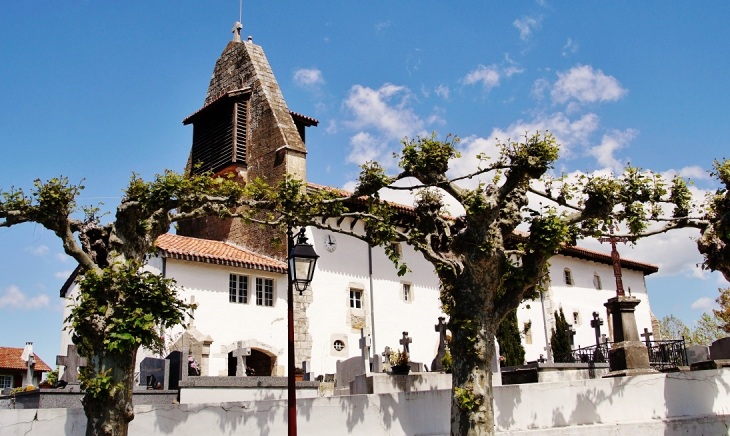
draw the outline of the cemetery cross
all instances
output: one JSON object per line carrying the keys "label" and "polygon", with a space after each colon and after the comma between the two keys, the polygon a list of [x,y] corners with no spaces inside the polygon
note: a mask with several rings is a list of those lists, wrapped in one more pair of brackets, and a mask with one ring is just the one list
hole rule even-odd
{"label": "cemetery cross", "polygon": [[409,344],[412,343],[412,338],[408,337],[408,333],[409,332],[405,331],[402,333],[403,337],[399,342],[403,347],[404,352],[405,352],[410,355],[410,349]]}
{"label": "cemetery cross", "polygon": [[56,365],[60,365],[65,367],[64,373],[61,379],[69,384],[78,384],[78,368],[87,366],[87,358],[78,356],[76,345],[70,344],[67,347],[67,356],[57,356],[56,361]]}

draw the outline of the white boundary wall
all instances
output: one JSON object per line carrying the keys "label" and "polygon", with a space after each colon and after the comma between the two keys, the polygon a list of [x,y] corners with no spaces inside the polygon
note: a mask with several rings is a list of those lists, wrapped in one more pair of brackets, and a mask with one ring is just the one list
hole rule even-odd
{"label": "white boundary wall", "polygon": [[[628,435],[666,436],[685,435],[727,435],[730,427],[730,369],[686,373],[660,374],[634,377],[506,386],[495,387],[496,422],[499,435]],[[406,393],[303,399],[298,401],[298,426],[300,435],[410,435],[448,435],[450,390],[435,390]],[[130,425],[130,435],[157,435],[244,434],[278,435],[286,433],[286,400],[189,405],[137,406],[135,419]],[[84,435],[85,419],[82,409],[22,409],[16,410],[0,410],[0,436],[67,436]]]}

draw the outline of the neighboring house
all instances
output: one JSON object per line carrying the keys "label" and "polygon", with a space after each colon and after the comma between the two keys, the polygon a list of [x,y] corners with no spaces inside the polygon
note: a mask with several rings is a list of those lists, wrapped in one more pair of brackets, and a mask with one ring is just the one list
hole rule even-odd
{"label": "neighboring house", "polygon": [[[0,347],[0,390],[8,388],[14,388],[23,386],[23,381],[27,373],[27,364],[21,359],[24,349],[20,348]],[[33,370],[33,379],[31,384],[38,386],[44,372],[50,372],[51,368],[34,353],[35,363]]]}
{"label": "neighboring house", "polygon": [[[158,251],[147,267],[163,276],[175,279],[180,286],[182,299],[198,304],[188,328],[165,333],[172,348],[187,347],[200,364],[202,375],[230,375],[235,372],[231,353],[240,345],[253,349],[246,363],[255,369],[257,375],[286,375],[287,323],[285,247],[271,245],[272,236],[284,239],[277,229],[248,225],[239,220],[208,217],[179,223],[177,235],[162,235],[157,242]],[[306,361],[314,374],[334,373],[337,361],[361,355],[360,335],[371,336],[375,366],[384,347],[399,348],[403,333],[408,331],[412,360],[430,365],[437,352],[439,335],[435,330],[441,311],[438,280],[430,263],[404,243],[398,247],[410,271],[400,278],[380,247],[370,248],[368,244],[353,237],[309,227],[306,234],[320,256],[311,289],[295,297],[295,362]],[[305,128],[318,125],[317,120],[289,111],[261,47],[235,36],[218,59],[203,108],[184,120],[184,124],[193,124],[193,141],[187,168],[188,172],[234,173],[242,184],[261,176],[273,184],[287,175],[306,180]],[[611,338],[604,302],[615,294],[611,256],[575,247],[565,247],[551,260],[549,287],[542,299],[523,303],[518,312],[520,328],[527,327],[523,341],[528,362],[545,355],[555,311],[561,306],[576,331],[575,345],[589,346],[596,341],[590,322],[595,311],[605,320],[603,331]],[[658,271],[654,266],[622,259],[625,287],[642,301],[635,312],[639,330],[651,327],[651,316],[644,276]],[[333,223],[362,232],[362,223],[346,219]],[[61,297],[75,296],[76,291],[71,278],[61,290]],[[64,354],[71,337],[64,331],[61,349]],[[407,214],[412,208],[401,205],[400,211]],[[310,189],[323,189],[310,183]],[[147,355],[140,351],[138,360]]]}

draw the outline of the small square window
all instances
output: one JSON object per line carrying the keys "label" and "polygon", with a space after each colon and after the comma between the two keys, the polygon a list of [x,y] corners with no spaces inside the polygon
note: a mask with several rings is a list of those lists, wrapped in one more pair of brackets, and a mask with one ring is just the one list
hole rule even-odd
{"label": "small square window", "polygon": [[350,289],[350,308],[359,309],[363,308],[362,307],[362,291],[353,289]]}
{"label": "small square window", "polygon": [[594,285],[597,290],[602,290],[602,284],[600,276],[596,273],[594,273]]}
{"label": "small square window", "polygon": [[229,274],[229,302],[234,303],[248,304],[248,276],[239,275],[233,274]]}
{"label": "small square window", "polygon": [[273,307],[274,281],[273,279],[259,278],[258,276],[256,279],[256,305],[260,306],[264,306]]}
{"label": "small square window", "polygon": [[402,284],[403,290],[403,300],[406,302],[411,302],[412,300],[411,285],[408,283],[404,283]]}
{"label": "small square window", "polygon": [[567,268],[565,268],[564,271],[564,280],[566,285],[573,285],[574,283],[572,275],[571,270]]}

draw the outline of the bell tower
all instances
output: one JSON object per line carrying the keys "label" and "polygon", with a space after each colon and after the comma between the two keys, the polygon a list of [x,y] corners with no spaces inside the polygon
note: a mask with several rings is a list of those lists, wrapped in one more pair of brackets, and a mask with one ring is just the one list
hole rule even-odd
{"label": "bell tower", "polygon": [[[261,46],[254,44],[250,36],[245,42],[240,39],[241,24],[237,22],[233,29],[234,36],[216,62],[203,107],[182,121],[186,125],[193,124],[193,141],[186,170],[188,174],[211,172],[215,174],[234,173],[238,181],[244,184],[259,177],[273,186],[288,175],[306,181],[306,149],[304,141],[304,131],[306,127],[318,125],[318,121],[289,111],[280,89]],[[270,241],[275,234],[273,230],[245,224],[238,220],[209,217],[179,223],[178,235],[232,242],[244,248],[280,259],[286,258],[285,250],[272,248]]]}

